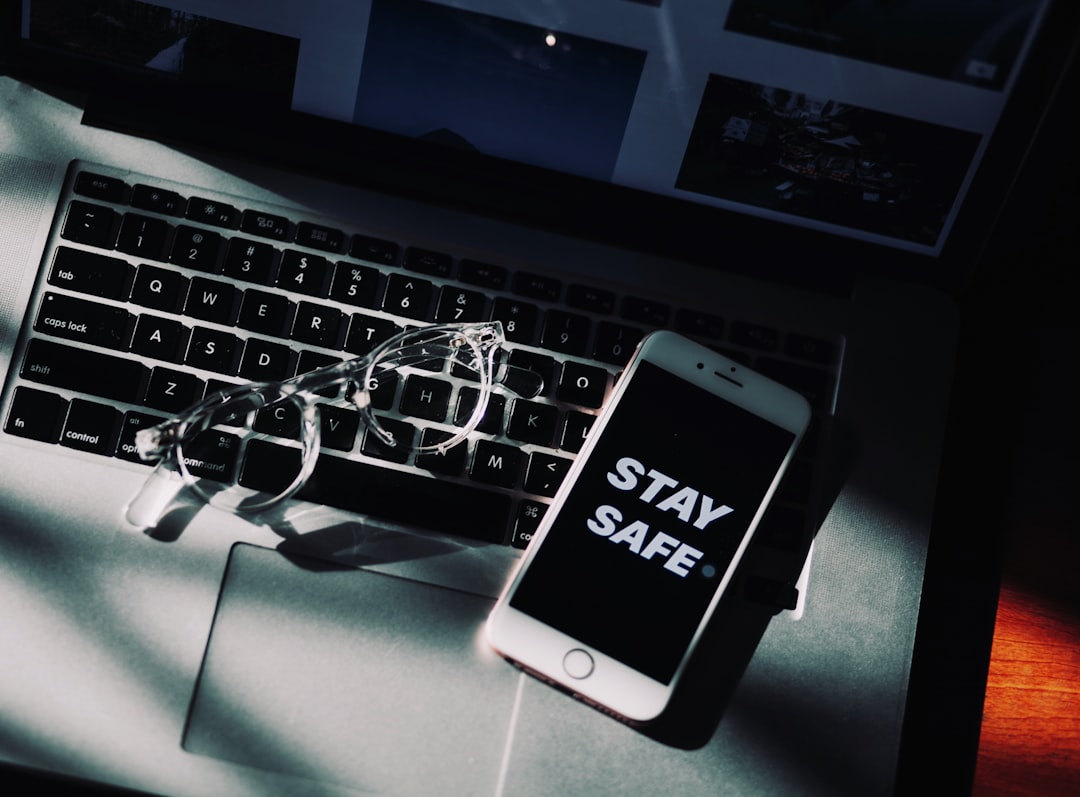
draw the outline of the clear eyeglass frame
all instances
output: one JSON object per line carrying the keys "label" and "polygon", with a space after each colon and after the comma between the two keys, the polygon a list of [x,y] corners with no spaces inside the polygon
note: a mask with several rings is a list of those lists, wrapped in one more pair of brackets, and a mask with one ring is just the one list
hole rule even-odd
{"label": "clear eyeglass frame", "polygon": [[[485,417],[493,387],[501,384],[521,396],[532,397],[543,391],[543,379],[537,373],[508,365],[503,326],[497,321],[475,323],[449,324],[411,328],[388,339],[367,354],[278,382],[259,382],[233,386],[214,393],[173,418],[135,433],[135,448],[142,461],[159,462],[124,513],[129,522],[140,527],[154,527],[173,498],[186,485],[206,503],[236,513],[260,513],[290,498],[304,486],[316,465],[321,445],[321,420],[318,403],[343,391],[345,403],[358,411],[360,422],[388,449],[402,443],[377,417],[372,397],[381,377],[391,374],[399,377],[411,374],[454,376],[478,391],[468,416],[438,425],[434,442],[410,444],[414,453],[442,453],[470,437]],[[250,435],[256,413],[277,408],[294,412],[298,418],[293,443],[300,450],[300,467],[281,489],[271,493],[240,489],[235,475],[224,481],[208,480],[193,472],[188,450],[202,433],[218,428],[240,428]]]}

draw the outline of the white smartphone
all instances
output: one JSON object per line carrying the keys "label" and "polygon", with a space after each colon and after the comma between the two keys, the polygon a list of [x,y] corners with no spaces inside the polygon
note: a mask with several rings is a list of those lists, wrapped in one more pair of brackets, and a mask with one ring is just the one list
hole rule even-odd
{"label": "white smartphone", "polygon": [[810,420],[810,406],[801,395],[680,335],[662,331],[646,336],[637,349],[532,540],[516,572],[490,614],[486,628],[489,641],[500,654],[527,671],[632,724],[648,723],[663,712],[709,619],[724,592]]}

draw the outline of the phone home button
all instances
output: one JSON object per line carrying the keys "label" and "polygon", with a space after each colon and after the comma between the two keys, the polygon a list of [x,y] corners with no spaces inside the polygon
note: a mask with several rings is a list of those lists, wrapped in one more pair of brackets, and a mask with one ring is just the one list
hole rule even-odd
{"label": "phone home button", "polygon": [[592,674],[594,667],[594,661],[591,655],[586,651],[582,649],[572,649],[565,656],[563,662],[564,669],[569,676],[576,679],[583,679]]}

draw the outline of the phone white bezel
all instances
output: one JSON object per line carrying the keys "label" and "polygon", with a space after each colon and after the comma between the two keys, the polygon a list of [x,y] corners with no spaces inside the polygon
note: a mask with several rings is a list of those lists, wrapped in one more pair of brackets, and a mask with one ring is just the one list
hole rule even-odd
{"label": "phone white bezel", "polygon": [[[732,360],[673,332],[657,331],[644,338],[620,378],[604,412],[598,418],[518,566],[488,618],[486,630],[489,642],[500,654],[535,675],[564,688],[580,698],[631,723],[647,723],[661,714],[682,674],[690,655],[727,587],[803,435],[810,418],[810,406],[802,395]],[[624,392],[643,360],[654,364],[794,434],[794,438],[725,573],[724,572],[675,673],[668,685],[653,679],[509,605],[510,598],[542,544],[558,512],[602,435]],[[584,678],[568,674],[562,663],[570,651],[583,648],[592,658],[592,672]]]}

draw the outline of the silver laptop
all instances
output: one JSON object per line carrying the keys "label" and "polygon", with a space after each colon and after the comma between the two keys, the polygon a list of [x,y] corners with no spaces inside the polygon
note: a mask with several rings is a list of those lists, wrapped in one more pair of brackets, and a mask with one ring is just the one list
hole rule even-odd
{"label": "silver laptop", "polygon": [[[957,332],[957,305],[1052,90],[1075,21],[1064,3],[821,5],[752,0],[712,3],[660,0],[517,4],[412,0],[300,3],[25,0],[3,13],[0,89],[0,473],[0,758],[18,772],[153,794],[891,794],[896,780]],[[815,426],[679,694],[655,726],[631,729],[500,662],[481,640],[482,623],[638,339],[660,327],[680,330],[807,394],[815,408]],[[397,330],[436,322],[502,320],[511,362],[544,375],[541,396],[497,395],[483,426],[439,465],[378,450],[362,426],[324,446],[312,478],[295,499],[256,514],[222,511],[186,489],[174,495],[155,524],[132,525],[124,511],[152,472],[134,450],[134,433],[224,386],[294,374],[363,354]],[[260,479],[275,460],[246,449],[200,473],[209,482]],[[418,435],[442,424],[405,403],[402,385],[379,412]],[[454,383],[448,407],[470,388]]]}

